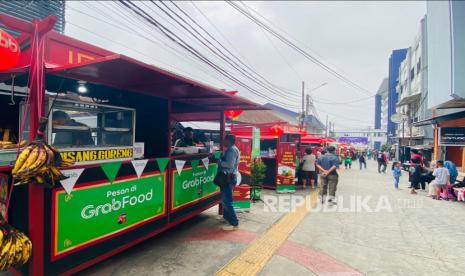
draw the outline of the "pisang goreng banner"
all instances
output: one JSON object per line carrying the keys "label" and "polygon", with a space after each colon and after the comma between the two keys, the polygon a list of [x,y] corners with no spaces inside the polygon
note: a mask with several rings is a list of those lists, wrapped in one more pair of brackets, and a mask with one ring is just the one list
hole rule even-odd
{"label": "pisang goreng banner", "polygon": [[336,140],[340,143],[350,144],[354,146],[357,146],[364,147],[368,145],[368,137],[340,137]]}

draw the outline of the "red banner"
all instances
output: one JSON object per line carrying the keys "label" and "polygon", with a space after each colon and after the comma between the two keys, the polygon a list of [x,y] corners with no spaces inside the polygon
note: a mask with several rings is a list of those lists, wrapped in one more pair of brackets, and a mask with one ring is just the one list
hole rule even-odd
{"label": "red banner", "polygon": [[252,139],[250,138],[238,138],[236,142],[236,146],[237,146],[240,152],[240,157],[239,170],[241,173],[245,173],[249,175],[250,175],[251,156],[252,148]]}
{"label": "red banner", "polygon": [[282,143],[282,141],[279,145],[277,154],[278,162],[278,169],[277,184],[286,185],[290,185],[294,183],[295,172],[296,168],[296,163],[297,145],[294,143]]}

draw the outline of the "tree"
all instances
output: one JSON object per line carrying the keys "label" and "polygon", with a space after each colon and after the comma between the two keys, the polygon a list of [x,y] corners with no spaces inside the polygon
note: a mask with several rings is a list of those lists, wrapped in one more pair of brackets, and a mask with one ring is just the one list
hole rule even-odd
{"label": "tree", "polygon": [[251,199],[254,200],[260,199],[260,192],[262,188],[263,184],[263,180],[265,179],[266,166],[263,161],[259,158],[257,158],[252,161],[251,166]]}

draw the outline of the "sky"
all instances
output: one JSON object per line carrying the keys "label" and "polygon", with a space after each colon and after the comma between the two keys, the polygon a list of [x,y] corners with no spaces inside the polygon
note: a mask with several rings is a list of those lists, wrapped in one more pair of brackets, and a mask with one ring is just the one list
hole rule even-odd
{"label": "sky", "polygon": [[[421,18],[426,14],[426,3],[422,1],[407,2],[403,1],[343,1],[293,1],[234,2],[265,22],[282,35],[331,68],[364,89],[356,89],[327,72],[258,26],[227,3],[222,1],[201,2],[182,1],[174,3],[244,63],[241,68],[249,68],[263,77],[263,82],[270,83],[280,91],[273,92],[254,83],[216,56],[163,12],[161,8],[169,12],[168,7],[179,14],[194,27],[194,24],[171,3],[165,2],[166,6],[149,2],[136,1],[135,4],[205,56],[263,95],[291,110],[300,111],[302,83],[305,82],[305,91],[311,95],[317,116],[325,123],[326,115],[335,125],[336,130],[356,129],[374,127],[374,95],[388,71],[388,59],[393,49],[408,48],[413,42],[419,30]],[[135,58],[218,88],[239,91],[239,95],[263,104],[269,101],[256,93],[226,78],[204,63],[199,61],[159,32],[156,28],[116,2],[106,1],[67,1],[65,34],[115,52]],[[207,37],[200,28],[196,27],[197,31]],[[219,47],[213,40],[209,38],[210,42]]]}

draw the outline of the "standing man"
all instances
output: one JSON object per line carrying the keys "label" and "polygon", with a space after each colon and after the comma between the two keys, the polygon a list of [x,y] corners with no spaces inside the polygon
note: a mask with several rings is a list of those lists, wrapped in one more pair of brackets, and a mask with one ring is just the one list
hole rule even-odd
{"label": "standing man", "polygon": [[224,139],[224,145],[226,149],[219,162],[219,169],[218,173],[222,173],[226,174],[227,184],[220,187],[221,193],[221,198],[223,206],[223,217],[230,225],[224,227],[221,229],[228,231],[234,230],[238,229],[238,225],[239,223],[235,211],[233,207],[233,190],[237,182],[237,178],[236,174],[238,170],[238,167],[240,159],[240,152],[235,145],[235,136],[231,134],[227,134]]}
{"label": "standing man", "polygon": [[324,202],[329,189],[329,195],[328,204],[332,205],[336,205],[335,198],[335,194],[337,189],[338,179],[337,169],[339,168],[340,162],[339,157],[335,153],[335,146],[330,146],[326,149],[329,151],[318,159],[317,166],[320,172],[321,194],[320,194],[322,202]]}

